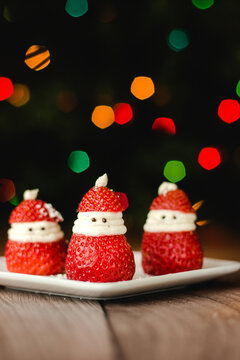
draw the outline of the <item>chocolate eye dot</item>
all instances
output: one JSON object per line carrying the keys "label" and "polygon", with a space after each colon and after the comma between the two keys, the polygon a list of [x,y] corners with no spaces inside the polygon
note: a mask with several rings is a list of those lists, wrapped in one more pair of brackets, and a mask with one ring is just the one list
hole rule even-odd
{"label": "chocolate eye dot", "polygon": [[167,217],[164,215],[160,218],[165,219]]}
{"label": "chocolate eye dot", "polygon": [[34,229],[30,228],[27,230],[31,231]]}
{"label": "chocolate eye dot", "polygon": [[107,222],[106,218],[102,218],[102,222],[105,223]]}
{"label": "chocolate eye dot", "polygon": [[173,219],[176,219],[176,216],[174,214]]}
{"label": "chocolate eye dot", "polygon": [[96,218],[92,218],[91,220],[92,222],[96,222]]}
{"label": "chocolate eye dot", "polygon": [[45,230],[45,227],[41,227],[41,230]]}

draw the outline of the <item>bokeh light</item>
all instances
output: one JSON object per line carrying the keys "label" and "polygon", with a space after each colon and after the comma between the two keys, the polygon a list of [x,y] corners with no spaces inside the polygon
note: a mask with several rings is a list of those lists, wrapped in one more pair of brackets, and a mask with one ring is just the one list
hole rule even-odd
{"label": "bokeh light", "polygon": [[3,18],[9,22],[14,22],[14,20],[11,14],[11,11],[10,10],[6,5],[3,10]]}
{"label": "bokeh light", "polygon": [[176,128],[174,123],[172,119],[171,118],[161,117],[155,120],[152,126],[152,130],[162,131],[171,135],[177,134],[176,133]]}
{"label": "bokeh light", "polygon": [[240,80],[239,80],[236,87],[236,93],[240,98]]}
{"label": "bokeh light", "polygon": [[57,95],[56,104],[57,106],[62,112],[67,113],[71,112],[72,111],[76,108],[78,104],[78,100],[77,96],[75,92],[68,90],[64,90],[66,91],[62,91]]}
{"label": "bokeh light", "polygon": [[12,95],[13,91],[13,85],[10,79],[6,77],[0,77],[0,101],[6,100],[7,99]]}
{"label": "bokeh light", "polygon": [[96,126],[102,129],[104,129],[108,127],[114,123],[115,119],[114,111],[113,111],[112,107],[104,105],[99,105],[98,107],[97,105],[93,111],[91,120]]}
{"label": "bokeh light", "polygon": [[133,95],[137,98],[141,100],[144,100],[150,97],[154,94],[155,90],[155,87],[153,82],[151,78],[150,77],[142,76],[138,76],[137,78],[136,76],[132,82],[130,90]]}
{"label": "bokeh light", "polygon": [[90,166],[90,162],[89,157],[87,153],[83,151],[78,151],[72,151],[68,158],[68,160],[67,162],[69,167],[72,171],[76,173],[80,173],[84,171]]}
{"label": "bokeh light", "polygon": [[119,198],[120,201],[123,208],[123,211],[127,209],[129,205],[129,202],[126,194],[121,192],[115,192],[115,193]]}
{"label": "bokeh light", "polygon": [[65,7],[65,10],[70,16],[75,17],[79,17],[85,14],[88,10],[88,4],[87,0],[67,0]]}
{"label": "bokeh light", "polygon": [[27,85],[18,83],[17,83],[13,85],[13,94],[8,98],[8,102],[12,105],[16,107],[20,107],[26,104],[30,99],[30,91]]}
{"label": "bokeh light", "polygon": [[211,147],[206,147],[202,149],[199,154],[198,159],[199,164],[205,169],[207,170],[211,170],[217,167],[221,162],[221,157],[219,152],[217,148]]}
{"label": "bokeh light", "polygon": [[164,168],[164,169],[163,173],[167,180],[174,183],[178,182],[183,179],[186,175],[186,170],[184,165],[183,162],[176,160],[170,160],[172,161],[168,161]]}
{"label": "bokeh light", "polygon": [[49,65],[50,61],[50,53],[46,46],[40,45],[33,45],[28,48],[28,49],[25,55],[25,62],[27,66],[33,70],[37,71],[41,70],[45,68]]}
{"label": "bokeh light", "polygon": [[4,203],[9,201],[14,197],[16,193],[15,186],[12,180],[4,178],[1,178],[0,181],[0,202]]}
{"label": "bokeh light", "polygon": [[117,123],[121,125],[122,125],[128,122],[133,118],[133,114],[131,106],[127,103],[118,103],[114,106],[115,122]]}
{"label": "bokeh light", "polygon": [[221,119],[222,120],[227,123],[231,123],[234,122],[240,118],[240,105],[238,101],[237,100],[229,99],[224,99],[226,100],[222,100],[218,108],[218,115]]}
{"label": "bokeh light", "polygon": [[192,0],[192,4],[199,9],[200,9],[204,10],[209,8],[214,4],[214,0]]}
{"label": "bokeh light", "polygon": [[171,31],[168,37],[168,46],[173,50],[177,52],[182,50],[186,48],[189,44],[189,38],[187,32],[183,29],[175,29]]}
{"label": "bokeh light", "polygon": [[19,201],[17,195],[16,195],[11,199],[9,200],[9,204],[10,203],[15,206],[19,205],[20,202]]}
{"label": "bokeh light", "polygon": [[160,85],[156,87],[156,89],[155,93],[153,97],[153,102],[158,106],[164,106],[170,103],[172,96],[171,91],[169,87],[165,85]]}

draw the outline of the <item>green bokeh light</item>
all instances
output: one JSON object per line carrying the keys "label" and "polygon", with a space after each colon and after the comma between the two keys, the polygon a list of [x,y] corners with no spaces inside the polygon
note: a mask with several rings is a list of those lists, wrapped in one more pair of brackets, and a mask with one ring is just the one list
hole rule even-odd
{"label": "green bokeh light", "polygon": [[189,38],[187,32],[183,29],[175,29],[171,31],[168,37],[168,46],[173,50],[177,52],[182,50],[188,46],[189,44]]}
{"label": "green bokeh light", "polygon": [[183,179],[186,175],[186,170],[184,164],[180,161],[174,160],[170,160],[172,161],[168,161],[164,168],[164,169],[163,173],[167,180],[168,180],[174,183],[178,182]]}
{"label": "green bokeh light", "polygon": [[204,10],[209,8],[214,4],[214,0],[192,0],[192,4],[199,9],[200,9]]}
{"label": "green bokeh light", "polygon": [[236,87],[236,93],[240,98],[240,80],[239,80]]}
{"label": "green bokeh light", "polygon": [[10,203],[15,206],[19,205],[19,201],[17,197],[17,195],[15,195],[10,201],[9,199],[9,203]]}
{"label": "green bokeh light", "polygon": [[88,4],[87,0],[67,0],[65,7],[66,12],[71,16],[74,17],[79,17],[85,14],[88,10]]}
{"label": "green bokeh light", "polygon": [[90,165],[90,161],[87,153],[83,151],[72,151],[70,155],[69,154],[68,162],[67,162],[69,167],[72,171],[76,173],[80,173],[86,170]]}

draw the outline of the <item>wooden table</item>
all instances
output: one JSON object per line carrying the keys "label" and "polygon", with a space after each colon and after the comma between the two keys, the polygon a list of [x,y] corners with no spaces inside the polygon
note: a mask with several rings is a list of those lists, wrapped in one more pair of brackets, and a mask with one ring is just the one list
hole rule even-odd
{"label": "wooden table", "polygon": [[180,289],[118,300],[104,301],[92,301],[22,292],[0,287],[0,360],[37,360],[42,359],[55,360],[68,359],[119,360],[123,359],[136,360],[154,359],[169,360],[213,360],[240,360],[240,355],[240,272],[217,280]]}

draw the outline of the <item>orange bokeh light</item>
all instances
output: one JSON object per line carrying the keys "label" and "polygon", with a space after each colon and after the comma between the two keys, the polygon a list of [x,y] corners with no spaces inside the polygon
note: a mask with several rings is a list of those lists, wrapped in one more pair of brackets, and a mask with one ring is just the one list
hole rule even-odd
{"label": "orange bokeh light", "polygon": [[155,87],[153,82],[151,78],[149,77],[141,76],[137,76],[139,77],[135,77],[131,85],[131,93],[137,98],[141,100],[144,100],[150,97],[154,94],[155,90]]}
{"label": "orange bokeh light", "polygon": [[32,45],[27,51],[25,55],[25,61],[24,61],[28,67],[29,67],[33,70],[38,71],[43,69],[49,65],[50,61],[50,53],[48,49],[44,46],[40,45]]}
{"label": "orange bokeh light", "polygon": [[109,127],[115,120],[115,116],[112,107],[104,105],[98,105],[100,106],[96,106],[92,114],[92,118],[91,119],[94,124],[98,127],[102,129]]}
{"label": "orange bokeh light", "polygon": [[30,97],[30,91],[27,85],[23,84],[16,83],[13,87],[13,94],[8,98],[8,102],[12,105],[16,107],[20,107],[27,103],[29,101]]}

